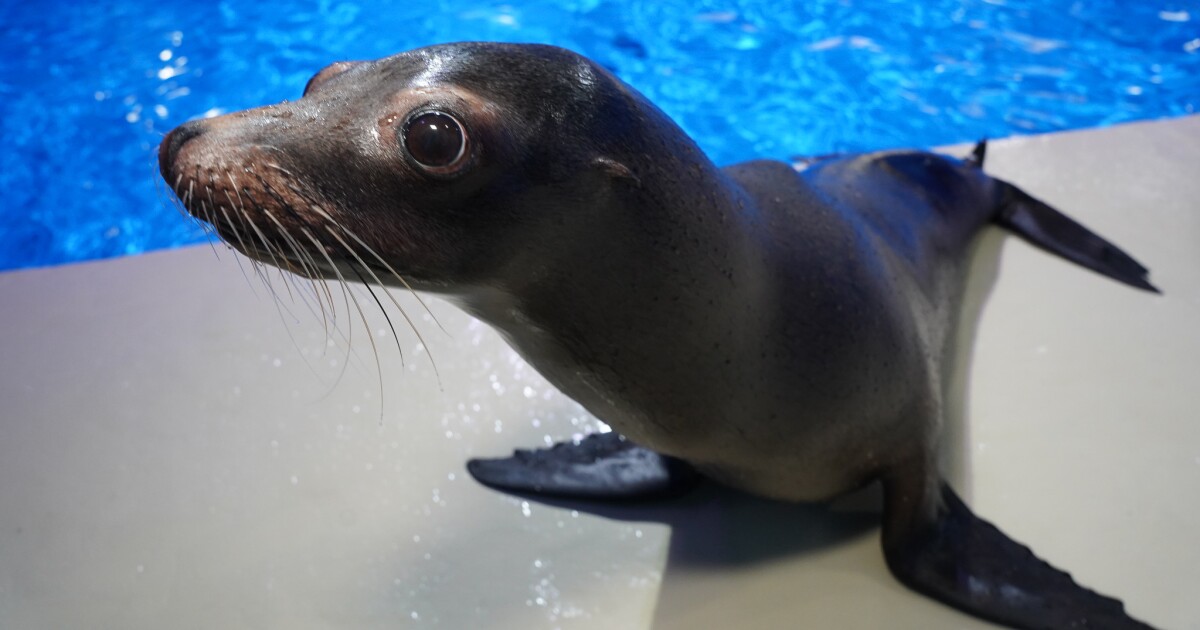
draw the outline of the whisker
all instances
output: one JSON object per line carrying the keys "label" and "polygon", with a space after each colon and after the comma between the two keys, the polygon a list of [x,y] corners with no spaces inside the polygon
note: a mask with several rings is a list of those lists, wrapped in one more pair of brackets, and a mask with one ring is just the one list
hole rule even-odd
{"label": "whisker", "polygon": [[268,162],[264,165],[282,173],[290,177],[295,177],[293,173],[279,165],[275,163]]}
{"label": "whisker", "polygon": [[[258,297],[257,293],[249,279],[241,262],[242,256],[235,255],[234,259],[247,283],[250,287],[252,292],[256,298]],[[239,232],[235,228],[233,231],[236,238],[245,252],[246,246]],[[225,217],[227,223],[230,223],[229,215],[223,206],[220,210]]]}
{"label": "whisker", "polygon": [[315,277],[319,275],[313,267],[309,267],[306,260],[312,260],[306,258],[298,244],[277,218],[268,210],[264,208],[263,212],[276,226],[278,231],[289,245],[299,261],[313,287],[315,299],[320,307],[321,315],[326,338],[329,338],[329,325],[324,303],[320,299],[320,294],[317,289]]}
{"label": "whisker", "polygon": [[[385,293],[391,301],[398,309],[417,337],[420,342],[427,350],[426,354],[428,355],[440,388],[442,386],[438,369],[427,344],[421,335],[419,331],[406,312],[392,294],[383,284],[375,273],[363,260],[356,251],[329,226],[327,224],[326,229],[358,262],[360,266],[368,272],[375,281],[383,288]],[[372,290],[371,295],[375,299],[384,315],[387,319],[390,327],[391,322],[384,309]],[[399,350],[399,339],[397,335],[397,345]],[[401,349],[401,357],[403,361],[403,353]],[[396,334],[393,327],[393,334]],[[361,277],[356,270],[356,273]]]}
{"label": "whisker", "polygon": [[225,206],[220,206],[219,209],[225,220],[226,225],[228,225],[230,230],[234,233],[235,238],[241,245],[244,251],[246,248],[245,242],[243,241],[240,233],[233,224],[232,220]]}
{"label": "whisker", "polygon": [[181,173],[177,175],[174,186],[171,187],[176,197],[172,200],[172,204],[179,213],[185,218],[192,219],[191,215],[186,211],[185,204],[179,191],[179,188],[182,182],[183,174]]}
{"label": "whisker", "polygon": [[[349,299],[348,284],[342,276],[338,268],[333,262],[325,248],[304,225],[308,225],[309,221],[303,216],[296,212],[293,206],[276,191],[269,181],[261,176],[255,174],[264,191],[278,203],[279,207],[287,211],[298,221],[302,224],[301,231],[325,259],[338,279],[343,295],[343,300],[347,313],[349,313]],[[338,377],[338,382],[343,378],[350,353],[358,354],[354,350],[352,342],[353,325],[351,325],[347,334],[343,333],[337,325],[337,311],[329,283],[323,279],[320,285],[332,316],[333,328],[346,343],[347,351],[347,360],[343,362],[342,370]],[[301,247],[293,237],[292,242],[299,253],[308,260],[313,270],[317,270],[319,266],[315,257],[306,247]],[[326,343],[329,346],[331,337],[327,318],[325,327]],[[316,288],[315,277],[324,274],[314,273],[314,289]],[[287,230],[280,230],[286,236],[290,236]],[[279,222],[277,218],[271,217],[273,221]],[[319,301],[320,293],[316,293]],[[294,188],[287,182],[289,188]],[[245,191],[248,196],[250,191]],[[322,309],[324,314],[324,305]]]}
{"label": "whisker", "polygon": [[[231,171],[226,171],[226,175],[232,186],[234,192],[237,196],[238,201],[237,206],[240,209],[244,210],[245,205],[241,198],[241,194],[235,178]],[[228,196],[228,191],[226,191],[226,195]]]}
{"label": "whisker", "polygon": [[[308,221],[302,216],[280,195],[273,188],[263,177],[257,176],[260,183],[263,187],[265,192],[273,198],[282,208],[286,210],[296,219],[300,222],[307,225]],[[331,311],[336,311],[333,303],[333,299],[327,283],[323,283],[325,290],[325,294]],[[317,268],[315,260],[311,260],[313,269]],[[300,248],[301,251],[306,248]],[[284,230],[285,235],[288,233]]]}
{"label": "whisker", "polygon": [[[245,204],[241,197],[241,193],[235,190],[237,194],[237,214],[241,228],[244,232],[247,228],[246,221],[250,218],[246,211]],[[227,190],[226,195],[230,200],[231,204],[233,203],[233,199],[229,195]],[[231,174],[229,180],[234,181]]]}
{"label": "whisker", "polygon": [[[207,223],[201,220],[200,224],[206,236],[207,241],[216,258],[220,261],[220,255],[215,246],[213,237],[216,236],[218,241],[219,239],[210,219]],[[212,217],[209,212],[205,202],[201,199],[201,210],[208,220]]]}
{"label": "whisker", "polygon": [[[225,218],[227,224],[241,246],[243,252],[248,252],[249,250],[245,241],[242,237],[242,232],[246,230],[246,222],[248,218],[244,205],[241,201],[240,194],[238,197],[238,202],[235,207],[233,199],[226,190],[226,198],[229,200],[235,216],[240,220],[238,222],[241,226],[240,231],[222,206],[222,212]],[[262,269],[255,263],[254,267],[256,275],[262,280],[264,276]],[[238,256],[234,259],[239,261],[239,268],[241,265],[240,260],[242,256]],[[227,173],[227,176],[232,180],[232,175]],[[253,258],[250,258],[253,264],[255,262]]]}
{"label": "whisker", "polygon": [[[191,214],[187,208],[187,202],[185,199],[185,193],[180,193],[180,187],[182,183],[183,175],[182,173],[177,176],[175,185],[171,189],[172,194],[167,195],[168,201],[182,217],[183,217],[190,223],[198,223],[198,219]],[[156,186],[161,193],[161,186],[166,183],[164,181]]]}
{"label": "whisker", "polygon": [[[341,287],[347,313],[349,313],[349,298],[345,279],[338,268],[324,248],[307,227],[301,227],[301,231],[321,254],[337,277]],[[347,360],[343,360],[342,370],[337,380],[339,382],[344,374],[349,354],[352,348],[352,336],[353,326],[351,325],[345,338],[347,346]],[[355,303],[357,307],[357,301]]]}
{"label": "whisker", "polygon": [[[393,275],[414,297],[443,333],[449,335],[449,332],[445,329],[420,296],[398,272],[377,253],[352,231],[340,224],[335,224],[340,229],[353,239],[369,253]],[[382,285],[383,283],[377,279],[375,280]]]}
{"label": "whisker", "polygon": [[[279,269],[290,269],[290,263],[284,259],[282,264],[279,258],[283,256],[280,250],[280,256],[276,256],[275,249],[249,215],[245,215],[246,220],[262,242],[267,253],[270,257],[274,266]],[[295,299],[291,292],[290,284],[284,283],[290,299],[294,301]]]}
{"label": "whisker", "polygon": [[[380,425],[383,425],[384,399],[385,394],[383,386],[382,371],[377,347],[370,327],[361,308],[355,299],[355,304],[371,342],[372,348],[375,355],[375,359],[379,381],[380,395]],[[348,265],[379,307],[382,312],[396,342],[397,347],[401,354],[402,366],[403,364],[403,353],[400,347],[399,338],[390,319],[379,300],[356,267]]]}
{"label": "whisker", "polygon": [[[380,309],[391,332],[395,341],[401,360],[401,365],[404,366],[404,354],[401,346],[399,337],[390,318],[379,299],[355,265],[349,265],[349,267],[354,273]],[[367,270],[369,274],[374,275],[368,268]]]}
{"label": "whisker", "polygon": [[[204,215],[202,218],[209,224],[206,230],[211,240],[215,236],[217,240],[221,240],[218,232],[216,229],[215,209],[217,205],[212,197],[212,188],[205,183],[204,188],[206,193],[207,205],[204,200],[201,200],[201,208]],[[219,260],[221,258],[214,246],[213,250]],[[197,173],[199,173],[199,167],[197,167]],[[211,181],[211,173],[210,175],[210,183]]]}

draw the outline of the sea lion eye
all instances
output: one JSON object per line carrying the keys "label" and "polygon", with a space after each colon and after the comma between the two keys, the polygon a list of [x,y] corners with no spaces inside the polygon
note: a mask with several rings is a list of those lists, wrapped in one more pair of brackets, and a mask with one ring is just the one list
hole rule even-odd
{"label": "sea lion eye", "polygon": [[414,160],[424,167],[434,169],[449,167],[460,161],[466,153],[467,145],[467,136],[463,126],[453,117],[440,111],[428,111],[409,118],[402,129],[402,136],[405,147]]}

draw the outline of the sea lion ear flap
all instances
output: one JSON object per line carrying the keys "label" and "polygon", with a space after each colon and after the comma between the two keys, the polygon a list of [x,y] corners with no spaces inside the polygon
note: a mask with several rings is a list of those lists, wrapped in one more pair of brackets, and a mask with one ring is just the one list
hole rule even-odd
{"label": "sea lion ear flap", "polygon": [[601,156],[597,157],[592,160],[592,165],[610,178],[616,180],[624,180],[628,183],[636,187],[640,187],[640,180],[627,166],[620,162],[611,158]]}
{"label": "sea lion ear flap", "polygon": [[303,96],[306,96],[334,77],[354,67],[364,63],[360,61],[341,61],[326,66],[312,77],[307,83],[303,92]]}

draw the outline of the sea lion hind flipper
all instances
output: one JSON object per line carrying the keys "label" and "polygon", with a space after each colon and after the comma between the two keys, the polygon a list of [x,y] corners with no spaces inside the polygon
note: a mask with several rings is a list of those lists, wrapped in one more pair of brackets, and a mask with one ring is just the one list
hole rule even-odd
{"label": "sea lion hind flipper", "polygon": [[1039,558],[1027,547],[1009,538],[992,524],[975,516],[944,482],[941,486],[941,506],[932,522],[896,517],[890,504],[884,538],[884,550],[889,568],[900,581],[915,590],[975,616],[1016,628],[1030,629],[1086,628],[1110,630],[1153,630],[1151,626],[1129,617],[1120,601],[1097,593],[1076,583],[1068,573],[1059,570]]}
{"label": "sea lion hind flipper", "polygon": [[1014,186],[1000,181],[1005,199],[993,221],[1016,233],[1035,245],[1123,283],[1157,293],[1161,292],[1148,281],[1149,270],[1121,249],[1072,219]]}
{"label": "sea lion hind flipper", "polygon": [[636,445],[614,432],[589,435],[579,442],[561,442],[549,448],[516,451],[512,457],[491,459],[472,459],[467,463],[468,472],[480,483],[497,489],[558,497],[611,500],[630,500],[656,498],[681,494],[694,486],[699,477],[693,468],[684,462]]}

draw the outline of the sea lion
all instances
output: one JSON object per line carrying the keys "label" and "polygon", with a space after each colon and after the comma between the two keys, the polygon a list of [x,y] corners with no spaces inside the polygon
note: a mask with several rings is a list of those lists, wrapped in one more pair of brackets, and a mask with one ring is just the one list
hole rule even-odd
{"label": "sea lion", "polygon": [[968,246],[985,225],[999,224],[1048,250],[1137,288],[1154,291],[1145,268],[1115,246],[1014,186],[983,174],[984,144],[966,161],[913,150],[813,158],[804,170],[768,159],[719,168],[664,113],[604,69],[573,52],[548,46],[461,43],[423,48],[374,61],[334,63],[313,77],[300,100],[187,123],[164,137],[159,152],[161,173],[191,214],[207,222],[228,244],[254,259],[314,278],[356,279],[439,293],[494,327],[548,380],[618,431],[502,459],[471,461],[468,469],[480,482],[504,489],[567,496],[639,498],[683,491],[700,475],[754,494],[791,501],[824,501],[880,479],[884,489],[883,547],[889,568],[904,584],[972,614],[1018,628],[1146,628],[1126,615],[1120,602],[1085,589],[973,514],[943,481],[935,461],[944,410],[942,379],[960,302]]}

